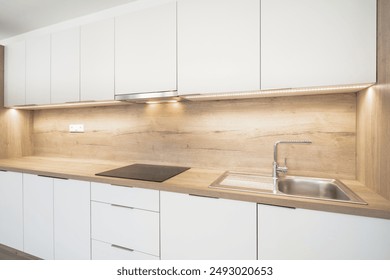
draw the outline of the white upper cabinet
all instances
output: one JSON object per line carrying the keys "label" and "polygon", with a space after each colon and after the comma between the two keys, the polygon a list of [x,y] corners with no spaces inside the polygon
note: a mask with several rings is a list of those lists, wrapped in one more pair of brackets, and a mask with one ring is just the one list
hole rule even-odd
{"label": "white upper cabinet", "polygon": [[51,93],[51,103],[57,103],[74,102],[80,100],[80,28],[76,27],[58,32],[52,34],[51,49],[51,84],[52,88]]}
{"label": "white upper cabinet", "polygon": [[51,64],[51,39],[50,34],[43,36],[30,38],[26,40],[26,104],[50,104],[50,96],[51,92],[50,86]]}
{"label": "white upper cabinet", "polygon": [[261,89],[288,88],[367,83],[374,83],[376,79],[376,0],[261,0]]}
{"label": "white upper cabinet", "polygon": [[126,14],[115,19],[115,94],[151,92],[176,90],[176,3],[172,2]]}
{"label": "white upper cabinet", "polygon": [[179,94],[221,92],[260,90],[260,0],[178,0],[178,80]]}
{"label": "white upper cabinet", "polygon": [[82,26],[81,29],[81,53],[80,57],[81,79],[81,101],[114,100],[114,19],[109,19]]}
{"label": "white upper cabinet", "polygon": [[15,105],[25,105],[25,86],[26,82],[25,77],[26,66],[25,47],[25,40],[9,44],[5,48],[5,64],[4,71],[5,81],[4,88],[5,92],[4,97],[4,106],[9,107]]}

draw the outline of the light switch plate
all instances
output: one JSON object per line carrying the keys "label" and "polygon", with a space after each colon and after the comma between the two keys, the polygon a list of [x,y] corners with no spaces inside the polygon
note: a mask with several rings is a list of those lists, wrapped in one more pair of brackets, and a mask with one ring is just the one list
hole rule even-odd
{"label": "light switch plate", "polygon": [[84,133],[84,125],[82,124],[70,124],[69,127],[69,132],[74,133]]}

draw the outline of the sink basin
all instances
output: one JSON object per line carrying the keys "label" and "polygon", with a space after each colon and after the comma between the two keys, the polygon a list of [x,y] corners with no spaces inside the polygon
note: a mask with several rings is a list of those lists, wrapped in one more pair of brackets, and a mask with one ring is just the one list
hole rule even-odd
{"label": "sink basin", "polygon": [[216,188],[230,190],[250,192],[263,193],[273,193],[273,181],[272,177],[260,175],[239,173],[226,172],[222,175],[215,181],[210,185],[210,188]]}
{"label": "sink basin", "polygon": [[338,180],[334,179],[313,178],[305,177],[299,177],[289,176],[278,178],[277,183],[278,184],[276,193],[273,192],[273,177],[262,175],[226,172],[222,175],[210,185],[210,188],[215,188],[235,191],[261,193],[277,195],[324,200],[362,204],[366,204],[362,199],[355,194],[346,186]]}
{"label": "sink basin", "polygon": [[300,177],[283,177],[278,179],[278,191],[286,195],[318,199],[327,200],[343,201],[353,203],[367,204],[363,200],[346,187],[344,184],[337,180],[333,179],[312,178]]}

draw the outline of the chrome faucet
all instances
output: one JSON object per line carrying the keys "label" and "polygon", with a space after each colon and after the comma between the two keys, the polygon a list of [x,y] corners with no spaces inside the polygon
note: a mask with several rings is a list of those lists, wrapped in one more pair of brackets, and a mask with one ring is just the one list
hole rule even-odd
{"label": "chrome faucet", "polygon": [[273,170],[272,175],[274,183],[273,188],[273,193],[277,193],[277,186],[278,174],[281,173],[286,174],[288,171],[287,163],[287,159],[285,157],[284,166],[280,166],[277,162],[277,148],[279,144],[311,144],[312,142],[308,140],[286,140],[284,141],[279,141],[275,142],[274,147],[274,153]]}

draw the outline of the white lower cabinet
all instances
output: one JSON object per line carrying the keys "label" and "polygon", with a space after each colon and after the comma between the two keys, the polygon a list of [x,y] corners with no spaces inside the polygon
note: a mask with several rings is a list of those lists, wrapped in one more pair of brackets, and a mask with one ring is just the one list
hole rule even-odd
{"label": "white lower cabinet", "polygon": [[53,179],[29,174],[23,174],[23,192],[24,206],[23,210],[24,216],[24,251],[27,253],[43,259],[54,259],[54,237],[53,230],[54,226],[53,211]]}
{"label": "white lower cabinet", "polygon": [[140,252],[124,247],[108,243],[95,240],[92,240],[92,259],[97,260],[159,260],[159,257],[144,253]]}
{"label": "white lower cabinet", "polygon": [[54,253],[55,259],[84,260],[91,258],[90,231],[90,182],[71,180],[54,179]]}
{"label": "white lower cabinet", "polygon": [[195,196],[184,194],[160,191],[161,238],[161,259],[256,259],[256,203],[238,201]]}
{"label": "white lower cabinet", "polygon": [[258,259],[390,259],[390,220],[318,211],[301,209],[288,208],[258,204]]}
{"label": "white lower cabinet", "polygon": [[92,255],[92,259],[159,259],[160,253],[160,216],[158,211],[159,207],[159,191],[127,187],[114,186],[106,184],[95,183],[91,183],[91,219]]}
{"label": "white lower cabinet", "polygon": [[8,246],[23,251],[23,183],[22,174],[13,172],[0,171],[0,244]]}

